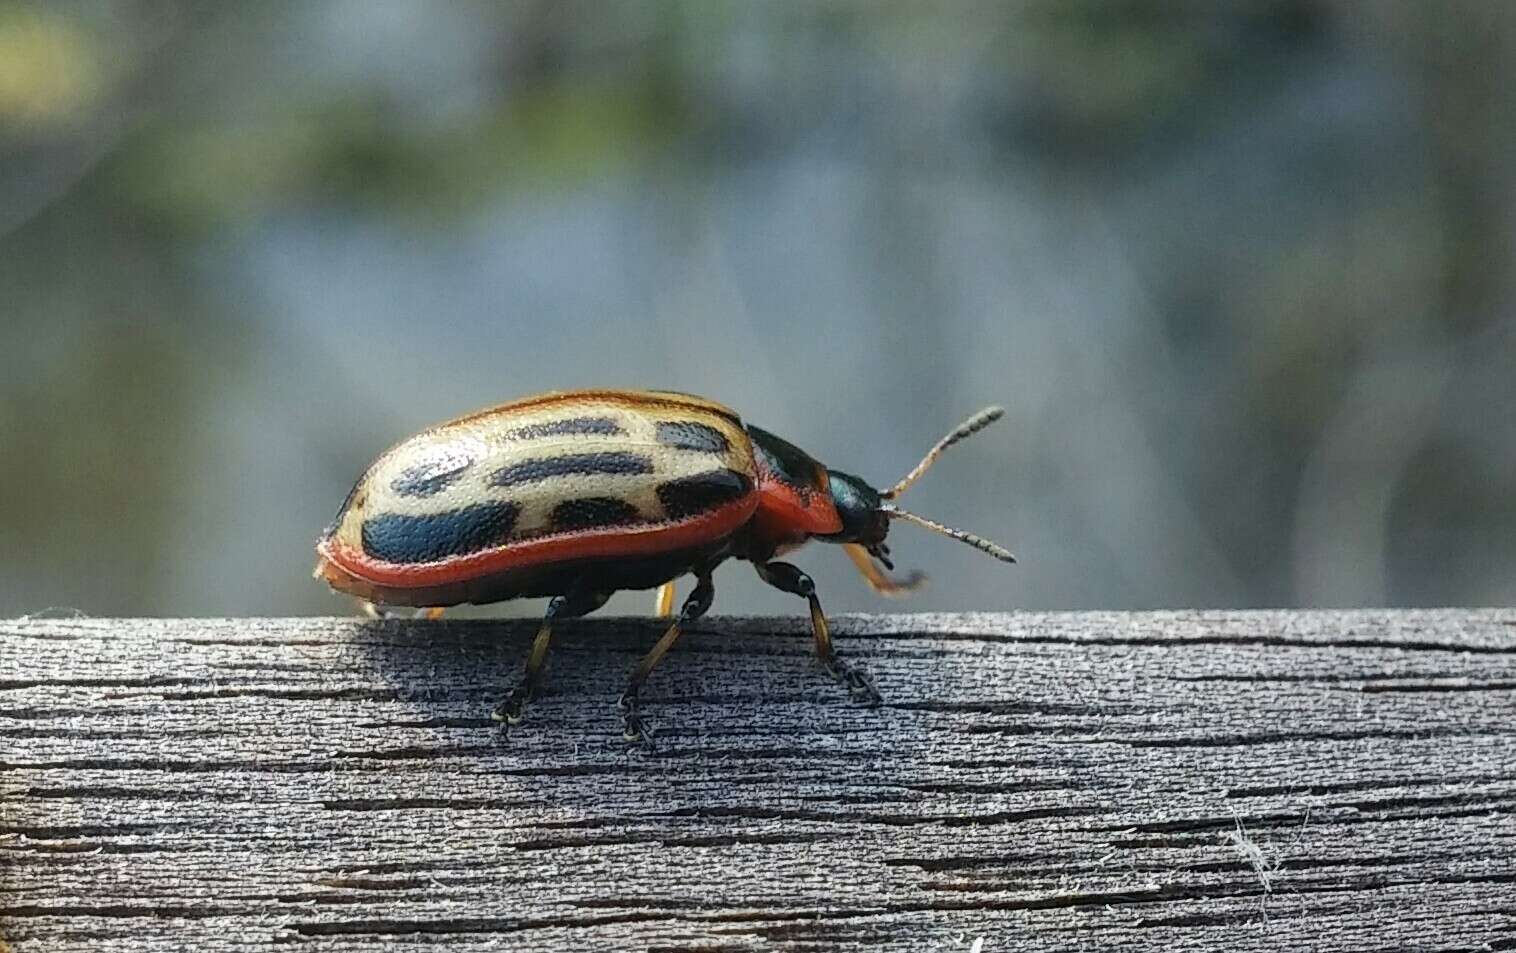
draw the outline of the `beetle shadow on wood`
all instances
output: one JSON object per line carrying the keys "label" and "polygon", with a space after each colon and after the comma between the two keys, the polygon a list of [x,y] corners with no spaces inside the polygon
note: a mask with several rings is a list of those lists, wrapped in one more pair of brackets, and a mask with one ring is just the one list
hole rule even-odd
{"label": "beetle shadow on wood", "polygon": [[[333,779],[345,802],[457,807],[486,812],[477,823],[499,825],[492,838],[519,838],[523,829],[539,830],[535,837],[582,843],[598,825],[625,837],[630,824],[656,842],[717,817],[767,838],[770,826],[795,821],[828,827],[844,816],[883,826],[945,819],[956,825],[1015,815],[1033,818],[1084,813],[1086,760],[1077,748],[1045,738],[1070,724],[1106,717],[1095,705],[1057,705],[1044,691],[1059,678],[1050,655],[1035,663],[1043,700],[1018,698],[1026,688],[1007,680],[1010,667],[985,664],[986,644],[971,638],[945,642],[940,637],[952,617],[838,616],[834,628],[840,653],[869,670],[885,698],[878,708],[859,705],[816,664],[808,619],[708,617],[697,622],[643,689],[644,714],[655,731],[655,751],[623,741],[617,702],[631,668],[667,627],[659,618],[570,619],[556,636],[544,695],[532,703],[522,724],[508,728],[492,722],[489,714],[519,673],[538,624],[529,619],[375,622],[359,626],[354,643],[364,675],[386,686],[361,707],[339,754],[355,772]],[[439,830],[458,837],[456,811]]]}
{"label": "beetle shadow on wood", "polygon": [[[609,617],[567,620],[556,627],[543,693],[532,701],[521,724],[507,727],[492,720],[491,712],[518,679],[539,623],[530,619],[456,620],[380,620],[357,623],[353,641],[356,664],[381,686],[356,722],[378,744],[430,749],[440,756],[463,749],[478,754],[497,749],[503,757],[594,751],[629,757],[715,756],[854,745],[902,747],[911,745],[915,685],[890,670],[899,653],[881,640],[849,638],[849,621],[839,619],[839,648],[847,658],[867,668],[886,694],[883,706],[860,706],[816,664],[809,622],[803,618],[758,619],[710,617],[697,621],[656,669],[642,691],[643,713],[654,734],[652,746],[630,744],[623,739],[617,703],[632,668],[667,628],[666,619]],[[918,730],[920,746],[928,744],[924,731]]]}

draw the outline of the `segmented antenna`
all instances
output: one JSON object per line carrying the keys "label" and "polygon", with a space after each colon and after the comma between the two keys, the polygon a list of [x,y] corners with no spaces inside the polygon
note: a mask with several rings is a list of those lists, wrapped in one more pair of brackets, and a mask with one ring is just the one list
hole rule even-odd
{"label": "segmented antenna", "polygon": [[991,406],[983,409],[966,420],[940,440],[910,472],[892,487],[880,494],[885,499],[893,499],[899,496],[923,475],[948,448],[985,428],[999,419],[1004,415],[1004,409],[998,406]]}
{"label": "segmented antenna", "polygon": [[1006,549],[977,535],[950,527],[932,520],[898,508],[890,504],[884,504],[880,509],[892,519],[901,519],[945,535],[965,543],[1002,561],[1009,563],[1016,563],[1016,557]]}

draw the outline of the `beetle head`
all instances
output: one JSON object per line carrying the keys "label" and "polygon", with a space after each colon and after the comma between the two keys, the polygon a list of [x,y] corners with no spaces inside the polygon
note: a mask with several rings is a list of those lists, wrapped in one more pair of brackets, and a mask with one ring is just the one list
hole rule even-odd
{"label": "beetle head", "polygon": [[835,470],[828,470],[833,501],[842,523],[841,532],[821,537],[830,541],[860,546],[887,568],[893,568],[885,541],[891,520],[904,520],[949,536],[1005,562],[1014,563],[1016,558],[1006,549],[977,535],[949,527],[899,508],[892,502],[922,476],[946,449],[983,429],[1003,416],[1004,410],[998,407],[989,407],[971,417],[941,439],[914,469],[887,491],[876,490],[860,478]]}
{"label": "beetle head", "polygon": [[882,545],[889,528],[889,519],[884,510],[884,499],[879,491],[857,476],[828,468],[827,472],[833,503],[842,524],[840,532],[820,537],[829,541],[841,543],[855,543],[863,546],[888,566],[887,549]]}

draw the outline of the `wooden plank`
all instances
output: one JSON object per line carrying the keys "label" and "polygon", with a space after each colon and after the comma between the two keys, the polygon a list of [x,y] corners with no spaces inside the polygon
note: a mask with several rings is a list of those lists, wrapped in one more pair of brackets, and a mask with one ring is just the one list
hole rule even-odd
{"label": "wooden plank", "polygon": [[1510,949],[1516,938],[1516,610],[1460,611],[902,615],[837,619],[840,644],[875,674],[888,705],[859,710],[810,667],[803,621],[707,618],[649,683],[648,720],[662,729],[657,754],[626,750],[613,705],[628,667],[659,633],[652,620],[586,619],[566,626],[554,656],[551,693],[508,735],[486,716],[531,639],[531,622],[365,622],[346,620],[37,620],[0,623],[0,929],[15,951],[303,948],[310,950],[423,949],[866,950],[1067,950],[1267,950]]}

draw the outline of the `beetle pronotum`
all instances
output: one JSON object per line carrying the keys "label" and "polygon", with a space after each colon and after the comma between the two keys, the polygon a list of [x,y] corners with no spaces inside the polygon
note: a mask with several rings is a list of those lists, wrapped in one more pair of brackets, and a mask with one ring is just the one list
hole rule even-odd
{"label": "beetle pronotum", "polygon": [[671,614],[674,579],[692,573],[697,583],[663,636],[635,668],[620,703],[629,741],[646,733],[638,708],[639,689],[688,624],[706,612],[713,598],[712,572],[725,559],[749,560],[765,583],[808,600],[817,659],[855,700],[876,704],[881,698],[868,674],[838,656],[811,577],[778,557],[812,539],[841,544],[871,587],[887,596],[908,592],[925,580],[921,573],[895,580],[885,540],[892,521],[903,520],[954,538],[1009,564],[1013,554],[992,542],[903,510],[895,502],[948,448],[1001,418],[1001,408],[987,407],[944,436],[903,479],[882,492],[854,475],[826,467],[795,446],[740,419],[731,409],[701,398],[671,392],[602,390],[550,393],[517,400],[432,427],[387,450],[363,474],[318,542],[316,576],[372,605],[425,607],[433,617],[445,606],[536,596],[550,600],[519,682],[492,713],[497,720],[518,723],[541,682],[555,622],[588,614],[621,589],[656,589],[660,616]]}

